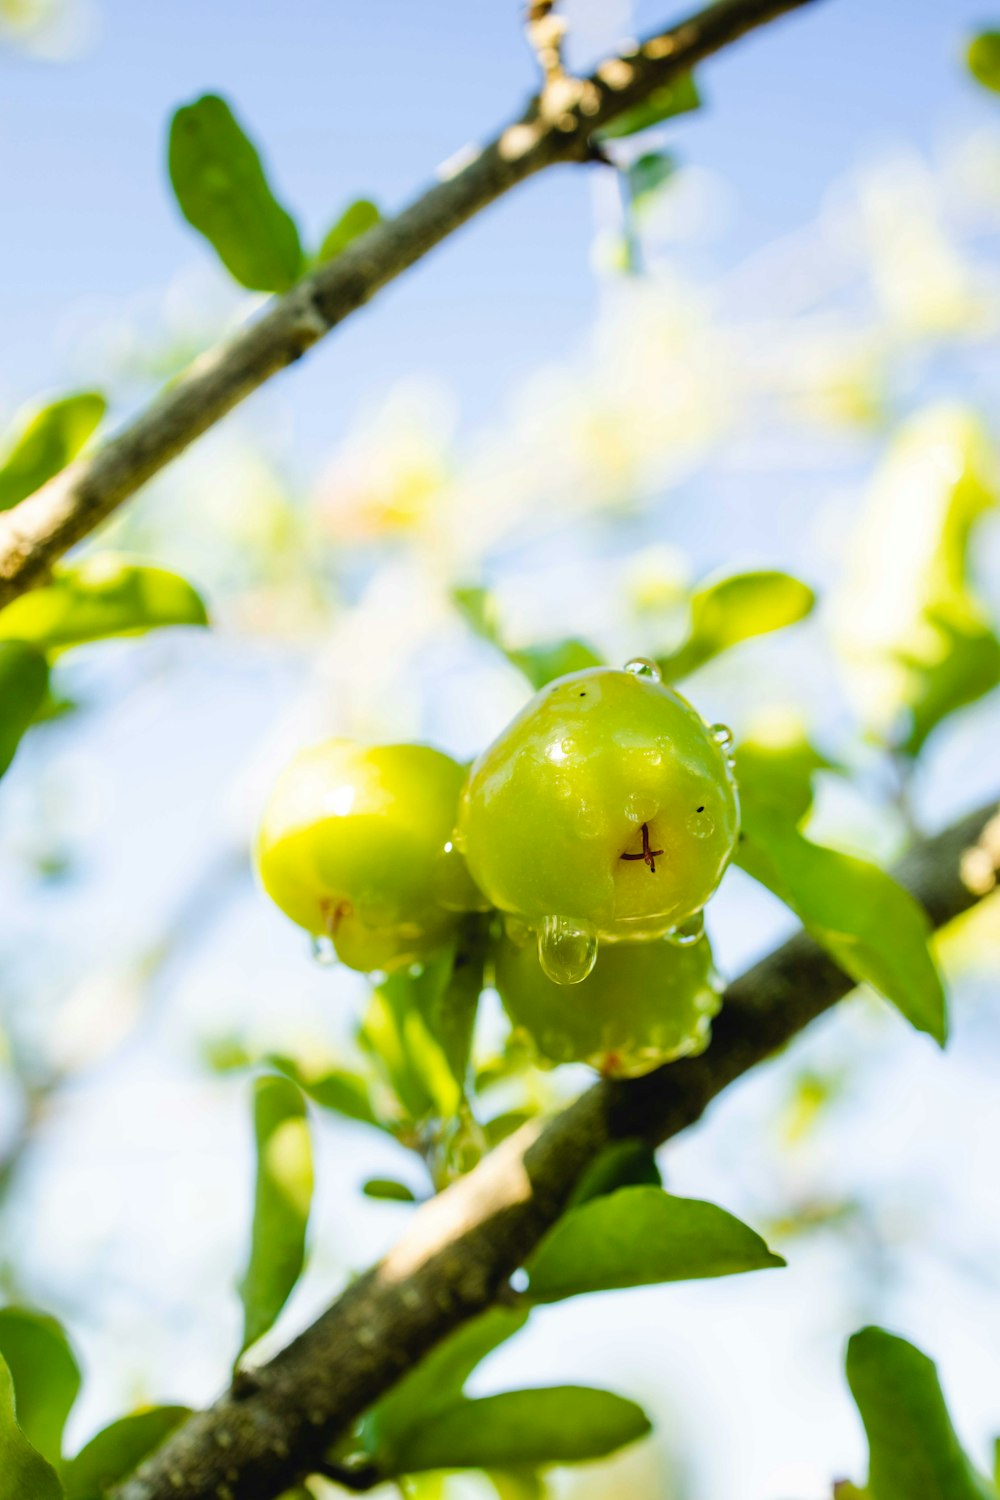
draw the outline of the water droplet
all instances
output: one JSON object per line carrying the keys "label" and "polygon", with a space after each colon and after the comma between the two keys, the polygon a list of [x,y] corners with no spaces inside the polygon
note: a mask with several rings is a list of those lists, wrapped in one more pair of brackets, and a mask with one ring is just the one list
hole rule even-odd
{"label": "water droplet", "polygon": [[641,657],[635,657],[626,662],[624,670],[635,676],[658,683],[661,681],[661,673],[656,663],[650,659]]}
{"label": "water droplet", "polygon": [[732,748],[734,737],[731,729],[726,725],[720,723],[712,726],[710,732],[712,739],[723,752],[727,752]]}
{"label": "water droplet", "polygon": [[659,805],[656,799],[647,794],[633,793],[626,798],[625,807],[625,814],[627,819],[634,824],[638,825],[651,823],[659,809]]}
{"label": "water droplet", "polygon": [[715,830],[714,818],[705,810],[693,811],[688,817],[686,823],[688,831],[695,837],[701,839],[707,838],[713,834]]}
{"label": "water droplet", "polygon": [[692,946],[703,938],[705,929],[703,913],[699,912],[671,929],[666,935],[668,941],[679,947],[685,947]]}
{"label": "water droplet", "polygon": [[550,916],[545,918],[538,935],[538,951],[540,964],[547,977],[555,983],[565,985],[579,983],[591,973],[597,958],[598,942],[596,931],[589,922],[565,917]]}
{"label": "water droplet", "polygon": [[336,951],[332,938],[326,935],[312,935],[310,939],[310,951],[314,962],[323,967],[330,967],[336,964],[338,960]]}

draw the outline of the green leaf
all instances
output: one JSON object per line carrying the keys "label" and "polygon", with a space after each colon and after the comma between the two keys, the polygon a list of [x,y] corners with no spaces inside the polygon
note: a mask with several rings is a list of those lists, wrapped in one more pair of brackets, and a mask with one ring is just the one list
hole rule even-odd
{"label": "green leaf", "polygon": [[0,637],[28,641],[45,651],[60,650],[108,637],[135,635],[166,626],[208,624],[207,612],[199,595],[183,577],[159,568],[136,563],[113,553],[94,554],[80,563],[56,568],[49,584],[20,596],[0,611]]}
{"label": "green leaf", "polygon": [[446,1469],[536,1467],[551,1464],[570,1464],[604,1457],[647,1435],[652,1426],[639,1405],[609,1392],[575,1386],[514,1391],[474,1400],[463,1399],[428,1416],[408,1433],[396,1456],[399,1473]]}
{"label": "green leaf", "polygon": [[476,586],[462,586],[452,590],[452,602],[467,624],[474,632],[502,652],[525,677],[536,691],[554,679],[567,673],[603,664],[603,659],[588,643],[577,638],[569,638],[523,648],[510,648],[503,637],[494,596],[486,589]]}
{"label": "green leaf", "polygon": [[903,426],[878,470],[849,551],[851,561],[835,606],[835,639],[853,695],[870,736],[910,755],[917,755],[932,730],[951,713],[983,696],[1000,682],[1000,649],[987,611],[974,586],[969,564],[979,523],[1000,502],[1000,480],[994,451],[977,419],[954,407],[935,407],[918,414]]}
{"label": "green leaf", "polygon": [[676,116],[699,109],[702,102],[692,74],[685,74],[653,91],[647,99],[622,113],[611,123],[600,130],[597,135],[602,139],[617,139],[630,136]]}
{"label": "green leaf", "polygon": [[170,127],[168,158],[170,177],[179,206],[187,221],[209,241],[233,277],[248,289],[267,292],[284,292],[295,282],[303,267],[303,254],[296,224],[271,191],[257,151],[228,106],[219,96],[206,95],[175,112]]}
{"label": "green leaf", "polygon": [[63,1428],[82,1385],[80,1371],[66,1336],[56,1320],[44,1314],[16,1307],[0,1308],[0,1354],[13,1383],[18,1424],[26,1437],[44,1458],[55,1464],[61,1456]]}
{"label": "green leaf", "polygon": [[873,1500],[987,1500],[994,1492],[984,1479],[977,1475],[963,1451],[950,1419],[934,1362],[908,1342],[878,1327],[867,1327],[850,1339],[847,1356],[847,1377],[867,1433],[870,1455],[869,1489]]}
{"label": "green leaf", "polygon": [[650,152],[644,154],[626,168],[626,173],[629,193],[633,207],[639,211],[646,207],[659,191],[675,174],[677,167],[675,158],[664,152]]}
{"label": "green leaf", "polygon": [[388,1126],[377,1114],[373,1105],[368,1081],[362,1074],[345,1068],[333,1068],[313,1077],[292,1060],[272,1055],[268,1060],[271,1065],[291,1078],[319,1106],[355,1121],[384,1129]]}
{"label": "green leaf", "polygon": [[0,640],[0,776],[9,767],[22,737],[35,720],[46,700],[49,669],[44,656],[32,646],[16,641]]}
{"label": "green leaf", "polygon": [[419,1427],[428,1415],[457,1402],[473,1371],[491,1352],[522,1329],[528,1318],[528,1310],[494,1307],[460,1327],[433,1350],[374,1406],[365,1419],[364,1438],[366,1449],[382,1468],[396,1468],[396,1454],[412,1429]]}
{"label": "green leaf", "polygon": [[970,41],[967,51],[967,63],[972,76],[986,88],[995,93],[1000,93],[1000,32],[993,30],[980,33]]}
{"label": "green leaf", "polygon": [[371,1199],[401,1202],[412,1204],[417,1201],[416,1196],[410,1188],[403,1183],[391,1178],[371,1178],[364,1183],[362,1189],[363,1194]]}
{"label": "green leaf", "polygon": [[801,823],[812,807],[814,778],[818,771],[839,769],[809,742],[800,719],[783,715],[779,718],[763,720],[738,741],[734,754],[736,778],[742,795],[773,810],[774,814],[797,826]]}
{"label": "green leaf", "polygon": [[776,571],[756,571],[726,577],[698,588],[691,596],[689,634],[681,647],[658,663],[664,678],[671,681],[679,680],[724,651],[746,640],[787,627],[809,615],[815,604],[815,595],[807,585],[790,575]]}
{"label": "green leaf", "polygon": [[756,798],[750,785],[741,784],[742,833],[735,862],[792,908],[807,931],[857,983],[866,983],[897,1007],[910,1022],[943,1045],[947,1034],[946,1000],[943,984],[930,951],[931,926],[923,907],[885,871],[861,859],[812,843],[799,832],[785,807]]}
{"label": "green leaf", "polygon": [[11,429],[0,441],[0,511],[9,509],[33,493],[65,467],[80,451],[103,419],[106,409],[106,399],[98,392],[79,392],[44,405],[33,405],[22,412]]}
{"label": "green leaf", "polygon": [[518,649],[506,649],[505,653],[512,664],[522,672],[536,692],[557,678],[572,672],[602,665],[602,657],[586,642],[576,638],[569,638],[561,641]]}
{"label": "green leaf", "polygon": [[466,985],[466,976],[452,976],[450,956],[414,972],[400,972],[389,976],[372,994],[358,1039],[396,1096],[405,1115],[417,1123],[433,1113],[448,1119],[457,1113],[464,1093],[459,1076],[463,1046],[466,1058],[479,987]]}
{"label": "green leaf", "polygon": [[643,1140],[629,1140],[610,1146],[597,1157],[583,1173],[569,1199],[568,1208],[575,1208],[590,1200],[629,1186],[645,1186],[662,1187],[662,1180],[653,1149]]}
{"label": "green leaf", "polygon": [[413,978],[413,993],[416,1005],[431,1035],[440,1047],[459,1089],[464,1093],[469,1066],[473,1034],[479,999],[484,986],[489,932],[487,923],[472,918],[464,923],[461,936],[452,948],[439,957],[428,961]]}
{"label": "green leaf", "polygon": [[244,1307],[244,1331],[241,1354],[271,1328],[298,1280],[304,1264],[305,1242],[313,1185],[312,1153],[305,1103],[299,1089],[288,1078],[269,1076],[255,1080],[253,1108],[257,1159],[257,1176],[249,1265],[239,1288]]}
{"label": "green leaf", "polygon": [[128,1415],[110,1424],[87,1443],[76,1456],[63,1465],[62,1474],[67,1500],[99,1500],[115,1484],[130,1474],[163,1443],[169,1434],[192,1414],[187,1407],[174,1405],[148,1408]]}
{"label": "green leaf", "polygon": [[495,1489],[499,1500],[544,1500],[546,1492],[545,1482],[538,1473],[530,1469],[501,1469],[486,1471],[486,1477]]}
{"label": "green leaf", "polygon": [[682,1280],[708,1278],[785,1265],[753,1230],[722,1209],[710,1203],[673,1196],[654,1186],[626,1187],[568,1210],[544,1239],[528,1263],[529,1283],[526,1295],[534,1302],[552,1302],[585,1293]]}
{"label": "green leaf", "polygon": [[491,1149],[514,1133],[535,1116],[535,1112],[529,1109],[515,1109],[500,1114],[485,1122],[483,1129],[487,1147]]}
{"label": "green leaf", "polygon": [[64,1492],[55,1471],[27,1439],[15,1416],[15,1401],[14,1384],[5,1361],[0,1357],[0,1500],[60,1500]]}
{"label": "green leaf", "polygon": [[358,199],[349,205],[331,227],[324,238],[316,257],[317,262],[325,262],[339,255],[347,246],[381,221],[381,214],[375,203],[365,199]]}

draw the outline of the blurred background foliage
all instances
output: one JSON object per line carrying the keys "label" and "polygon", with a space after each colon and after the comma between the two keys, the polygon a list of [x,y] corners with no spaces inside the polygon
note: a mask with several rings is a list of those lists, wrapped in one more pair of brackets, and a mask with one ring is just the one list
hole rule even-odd
{"label": "blurred background foliage", "polygon": [[[763,800],[790,797],[809,840],[879,862],[996,789],[1000,602],[997,442],[1000,174],[995,52],[956,16],[940,35],[917,25],[917,73],[937,129],[934,150],[918,149],[887,106],[891,143],[871,131],[848,173],[828,181],[799,162],[815,212],[762,237],[736,211],[734,182],[699,161],[700,112],[608,144],[617,168],[590,168],[574,185],[593,227],[568,314],[569,343],[549,336],[544,302],[559,299],[558,266],[520,273],[540,326],[515,369],[477,376],[492,354],[469,288],[442,341],[467,349],[462,377],[396,368],[343,410],[354,333],[209,437],[156,481],[44,589],[5,610],[0,678],[26,735],[3,782],[0,857],[0,1286],[8,1300],[58,1315],[87,1369],[67,1451],[125,1410],[155,1403],[158,1433],[215,1392],[242,1342],[265,1356],[394,1238],[417,1202],[534,1113],[578,1092],[586,1070],[538,1071],[488,995],[474,1043],[475,1091],[462,1101],[432,1024],[393,989],[311,961],[307,943],[255,890],[248,861],[254,821],[273,773],[301,743],[329,734],[426,739],[469,759],[547,677],[595,659],[660,658],[709,721],[726,721]],[[727,1205],[791,1262],[782,1275],[603,1294],[541,1311],[472,1378],[475,1396],[518,1383],[594,1377],[643,1402],[657,1435],[605,1465],[549,1477],[552,1494],[820,1500],[840,1473],[864,1480],[864,1443],[841,1373],[844,1340],[864,1321],[899,1327],[942,1363],[963,1433],[981,1471],[999,1423],[996,1343],[981,1336],[1000,1311],[1000,1216],[993,1190],[999,905],[994,897],[937,942],[952,991],[952,1042],[944,1058],[864,991],[717,1105],[704,1126],[630,1178]],[[186,268],[158,293],[73,315],[41,363],[55,396],[11,402],[0,458],[0,507],[11,505],[256,308],[192,234]],[[118,14],[77,0],[0,3],[3,67],[30,83],[56,59],[72,73],[114,43]],[[277,188],[269,260],[228,265],[256,289],[285,285],[309,254],[330,255],[377,219],[381,184],[359,181],[299,233]],[[735,869],[708,913],[719,968],[732,975],[794,929],[794,918],[773,896]],[[927,1400],[927,1370],[878,1338],[854,1347],[851,1381],[876,1455],[876,1421],[863,1398],[863,1359],[902,1360],[901,1389]],[[412,1493],[537,1495],[541,1481],[525,1473],[405,1480]],[[565,8],[581,51],[658,14],[582,4]],[[836,131],[834,103],[785,91],[787,130]],[[231,101],[269,176],[241,157],[255,194],[269,194],[270,140],[237,90]],[[441,4],[430,9],[439,46],[486,24]],[[761,91],[783,78],[763,38],[741,64]],[[169,165],[183,214],[206,229],[175,149]],[[904,7],[882,3],[872,24],[904,45]],[[167,77],[173,103],[225,80]],[[254,1177],[273,1230],[249,1237]],[[407,127],[388,99],[377,126],[392,136]],[[231,118],[216,100],[207,127],[228,139]],[[22,396],[13,342],[0,378]],[[421,298],[422,269],[388,299]],[[938,97],[966,90],[957,124]],[[295,402],[311,380],[313,410],[298,419]],[[795,46],[822,48],[805,17]],[[719,583],[752,572],[767,586]]]}

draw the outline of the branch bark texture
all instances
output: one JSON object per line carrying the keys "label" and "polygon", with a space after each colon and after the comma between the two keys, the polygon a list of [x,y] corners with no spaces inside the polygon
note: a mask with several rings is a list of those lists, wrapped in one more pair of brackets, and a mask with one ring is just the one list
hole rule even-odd
{"label": "branch bark texture", "polygon": [[0,606],[45,580],[53,563],[90,532],[162,468],[260,386],[296,360],[383,287],[497,198],[549,165],[587,160],[595,132],[663,86],[749,31],[814,0],[719,0],[681,23],[604,62],[589,79],[574,79],[555,73],[525,111],[456,172],[432,186],[393,219],[377,226],[332,261],[315,269],[228,342],[209,351],[129,425],[0,518]]}
{"label": "branch bark texture", "polygon": [[[598,1084],[545,1126],[533,1123],[501,1145],[475,1169],[416,1214],[407,1233],[385,1259],[354,1283],[314,1324],[266,1366],[238,1380],[214,1407],[189,1419],[151,1460],[115,1491],[115,1500],[270,1500],[322,1461],[322,1455],[379,1396],[454,1328],[492,1303],[561,1212],[580,1174],[608,1144],[634,1137],[658,1144],[694,1123],[724,1087],[772,1054],[852,989],[852,981],[813,943],[800,934],[730,984],[707,1052],[630,1082]],[[996,877],[1000,849],[987,833],[993,806],[979,810],[914,849],[897,872],[938,928],[974,904],[985,889],[983,851]]]}

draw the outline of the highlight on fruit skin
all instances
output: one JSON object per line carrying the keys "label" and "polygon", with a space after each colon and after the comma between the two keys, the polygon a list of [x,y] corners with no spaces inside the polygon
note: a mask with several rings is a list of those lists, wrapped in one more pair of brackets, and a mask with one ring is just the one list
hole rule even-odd
{"label": "highlight on fruit skin", "polygon": [[256,865],[263,888],[285,914],[316,939],[328,940],[344,965],[364,972],[387,971],[421,960],[448,943],[462,912],[482,903],[451,840],[465,770],[445,753],[421,744],[365,746],[346,739],[332,739],[301,751],[279,776],[264,811],[256,843]]}
{"label": "highlight on fruit skin", "polygon": [[530,1039],[538,1064],[549,1067],[568,1062],[584,1062],[608,1078],[638,1077],[669,1061],[703,1052],[709,1041],[711,1021],[721,1006],[722,986],[714,969],[710,946],[706,937],[683,946],[664,938],[651,941],[621,942],[602,946],[590,975],[572,987],[551,981],[542,970],[531,933],[515,924],[497,942],[494,958],[494,984],[512,1024]]}
{"label": "highlight on fruit skin", "polygon": [[578,932],[577,947],[585,954],[588,931],[601,942],[662,935],[698,914],[714,892],[735,849],[740,809],[730,758],[731,736],[723,726],[708,726],[682,696],[661,682],[652,664],[639,663],[627,669],[591,668],[558,679],[542,689],[473,764],[462,796],[457,839],[476,884],[498,909],[521,918],[538,931],[557,922]]}

